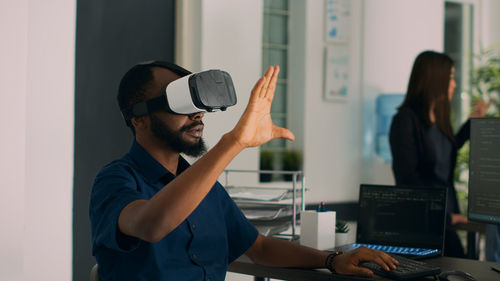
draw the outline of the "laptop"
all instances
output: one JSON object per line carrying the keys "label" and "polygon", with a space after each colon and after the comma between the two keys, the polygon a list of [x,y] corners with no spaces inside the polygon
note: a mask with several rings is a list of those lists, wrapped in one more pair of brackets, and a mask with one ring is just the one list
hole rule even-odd
{"label": "laptop", "polygon": [[427,187],[414,187],[382,185],[360,184],[359,208],[356,238],[356,243],[338,247],[336,248],[345,251],[362,246],[413,259],[419,259],[442,255],[444,243],[447,192],[445,188]]}

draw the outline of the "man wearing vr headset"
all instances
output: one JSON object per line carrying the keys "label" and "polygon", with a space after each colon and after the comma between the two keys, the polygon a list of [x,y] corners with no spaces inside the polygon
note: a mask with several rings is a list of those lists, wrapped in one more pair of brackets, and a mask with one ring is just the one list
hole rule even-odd
{"label": "man wearing vr headset", "polygon": [[387,270],[395,268],[397,262],[385,253],[362,247],[347,253],[327,253],[279,239],[262,236],[244,216],[217,180],[219,176],[236,155],[248,147],[255,147],[277,138],[294,139],[294,135],[288,130],[274,125],[269,115],[279,71],[279,66],[270,66],[265,74],[254,86],[246,109],[234,129],[222,136],[217,144],[191,166],[179,153],[200,157],[206,150],[202,137],[204,126],[202,120],[205,112],[223,110],[237,102],[230,75],[222,71],[214,70],[192,74],[188,71],[174,64],[158,61],[136,65],[125,74],[119,86],[118,101],[122,112],[135,137],[130,150],[124,157],[105,166],[96,177],[91,195],[90,212],[92,235],[92,251],[97,260],[99,276],[103,280],[224,280],[228,265],[244,253],[256,263],[270,266],[316,268],[326,267],[340,274],[372,276],[371,270],[357,266],[360,261],[374,261]]}

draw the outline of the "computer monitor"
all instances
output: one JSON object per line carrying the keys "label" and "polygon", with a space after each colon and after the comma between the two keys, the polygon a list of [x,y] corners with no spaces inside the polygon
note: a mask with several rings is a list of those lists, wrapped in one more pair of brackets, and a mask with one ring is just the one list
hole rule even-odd
{"label": "computer monitor", "polygon": [[396,186],[382,185],[360,184],[359,211],[356,238],[357,243],[399,246],[434,249],[436,254],[441,253],[443,246],[445,228],[446,206],[447,190],[443,188],[411,186]]}
{"label": "computer monitor", "polygon": [[468,216],[470,220],[496,224],[500,224],[500,118],[471,118],[469,169],[469,185],[468,208]]}

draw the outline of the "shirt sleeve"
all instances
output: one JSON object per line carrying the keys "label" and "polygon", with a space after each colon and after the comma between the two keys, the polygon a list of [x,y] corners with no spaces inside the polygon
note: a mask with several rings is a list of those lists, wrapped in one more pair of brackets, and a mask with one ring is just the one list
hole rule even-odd
{"label": "shirt sleeve", "polygon": [[389,136],[390,147],[393,159],[392,167],[396,183],[397,184],[422,184],[420,175],[419,174],[417,166],[418,166],[419,153],[417,148],[415,126],[411,113],[406,110],[400,110],[394,117],[392,121]]}
{"label": "shirt sleeve", "polygon": [[467,141],[470,139],[470,119],[468,119],[462,126],[457,134],[456,133],[455,140],[457,149],[460,149],[465,143]]}
{"label": "shirt sleeve", "polygon": [[258,232],[256,228],[249,222],[236,204],[230,197],[222,186],[220,186],[224,202],[224,208],[226,223],[228,242],[228,247],[229,251],[228,256],[228,263],[231,263],[243,254],[253,245],[257,238]]}
{"label": "shirt sleeve", "polygon": [[123,252],[133,251],[139,244],[141,240],[137,238],[125,235],[118,230],[118,220],[120,213],[125,206],[134,201],[140,199],[145,199],[143,194],[138,190],[136,177],[132,171],[125,166],[112,163],[101,170],[96,177],[92,190],[89,211],[91,223],[92,241],[92,246],[94,252],[101,247],[104,247]]}

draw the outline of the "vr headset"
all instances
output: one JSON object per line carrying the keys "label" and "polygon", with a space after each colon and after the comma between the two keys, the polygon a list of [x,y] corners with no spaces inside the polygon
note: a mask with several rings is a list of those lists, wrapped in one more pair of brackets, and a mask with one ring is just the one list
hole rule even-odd
{"label": "vr headset", "polygon": [[121,110],[124,118],[129,126],[131,118],[142,116],[156,111],[163,110],[176,114],[184,114],[189,115],[201,112],[207,112],[224,111],[229,107],[235,105],[237,101],[235,90],[231,77],[227,72],[219,70],[208,70],[192,74],[186,70],[170,63],[162,62],[151,62],[146,65],[157,66],[166,68],[183,77],[170,83],[162,91],[160,96],[135,104]]}

